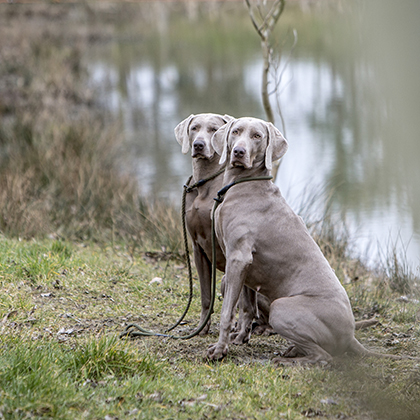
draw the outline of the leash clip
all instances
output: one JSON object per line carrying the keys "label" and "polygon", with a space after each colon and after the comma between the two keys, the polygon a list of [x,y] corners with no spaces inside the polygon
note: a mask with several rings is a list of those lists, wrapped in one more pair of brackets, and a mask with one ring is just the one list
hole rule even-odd
{"label": "leash clip", "polygon": [[193,191],[194,187],[190,187],[186,184],[184,184],[183,187],[184,188],[186,193],[189,193]]}

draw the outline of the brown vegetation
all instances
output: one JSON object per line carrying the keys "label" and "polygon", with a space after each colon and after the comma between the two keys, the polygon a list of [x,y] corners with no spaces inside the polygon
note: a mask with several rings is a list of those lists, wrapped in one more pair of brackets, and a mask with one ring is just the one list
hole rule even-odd
{"label": "brown vegetation", "polygon": [[75,239],[107,240],[122,237],[137,245],[152,241],[153,245],[163,244],[174,249],[178,246],[169,239],[174,232],[179,233],[179,218],[172,208],[139,198],[136,181],[121,171],[124,148],[121,142],[119,123],[94,103],[94,91],[87,88],[86,73],[81,60],[91,42],[97,42],[108,35],[107,23],[102,23],[100,30],[93,19],[88,30],[86,24],[72,25],[71,12],[82,13],[82,21],[89,20],[89,10],[78,7],[58,8],[47,5],[34,5],[10,9],[0,16],[0,36],[3,41],[0,50],[0,117],[2,122],[0,130],[0,231],[9,235],[27,237],[50,235]]}

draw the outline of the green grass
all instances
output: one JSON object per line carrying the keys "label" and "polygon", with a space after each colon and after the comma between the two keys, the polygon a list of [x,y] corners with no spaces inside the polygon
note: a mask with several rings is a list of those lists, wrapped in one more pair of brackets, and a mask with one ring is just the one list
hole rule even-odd
{"label": "green grass", "polygon": [[[253,336],[248,345],[231,347],[225,361],[210,364],[204,358],[208,345],[216,341],[221,303],[217,298],[211,334],[185,341],[164,338],[120,339],[119,335],[128,323],[135,322],[160,331],[173,323],[182,312],[188,296],[188,279],[185,267],[179,260],[166,258],[164,253],[130,253],[121,245],[115,248],[47,240],[22,241],[0,237],[0,279],[2,288],[0,312],[0,412],[5,419],[35,418],[82,419],[126,418],[131,419],[208,419],[302,419],[307,417],[367,419],[414,419],[420,408],[419,364],[414,361],[364,360],[344,358],[328,366],[294,367],[276,367],[269,361],[288,346],[280,336]],[[402,300],[390,290],[385,296],[377,296],[374,286],[358,283],[346,285],[358,319],[376,314],[381,324],[356,334],[366,347],[382,352],[419,355],[418,303],[413,299]],[[195,280],[195,298],[185,324],[176,328],[177,333],[189,332],[199,320],[198,284]],[[163,283],[150,283],[154,277],[162,277]]]}

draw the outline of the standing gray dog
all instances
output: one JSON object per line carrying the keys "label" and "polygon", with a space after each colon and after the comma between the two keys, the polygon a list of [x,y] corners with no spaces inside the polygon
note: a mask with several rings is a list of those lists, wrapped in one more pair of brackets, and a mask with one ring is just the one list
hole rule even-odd
{"label": "standing gray dog", "polygon": [[[225,194],[222,202],[215,212],[216,236],[226,258],[224,299],[221,313],[219,341],[208,348],[207,357],[212,360],[219,360],[227,354],[230,330],[234,315],[234,309],[244,285],[266,296],[271,303],[269,321],[273,329],[293,344],[283,356],[273,361],[290,363],[292,356],[296,361],[311,363],[332,360],[333,356],[341,355],[346,352],[360,354],[375,354],[365,349],[354,337],[355,323],[349,299],[346,292],[304,224],[302,219],[293,212],[282,196],[277,186],[268,180],[254,180],[233,185]],[[221,155],[220,164],[227,164],[223,185],[228,185],[242,178],[268,176],[274,160],[281,159],[289,146],[280,131],[270,123],[254,118],[240,118],[229,122],[218,130],[213,137],[212,144],[217,153]],[[391,355],[384,355],[393,358],[399,358]]]}
{"label": "standing gray dog", "polygon": [[[200,325],[205,319],[210,306],[211,292],[212,254],[211,231],[211,219],[210,214],[218,191],[223,185],[223,175],[226,163],[219,164],[220,155],[215,152],[211,143],[211,138],[218,129],[233,119],[233,117],[209,113],[191,115],[175,127],[175,136],[178,142],[182,147],[182,153],[186,154],[190,149],[193,160],[193,177],[188,186],[186,201],[186,223],[193,245],[194,259],[200,282],[202,306],[201,310]],[[268,317],[269,305],[264,297],[259,296],[258,307],[256,293],[246,288],[243,292],[239,306],[239,318],[237,327],[230,337],[234,344],[241,344],[248,341],[251,333],[252,320],[256,319],[262,331],[268,328]],[[217,269],[225,271],[225,258],[217,242],[216,245],[216,257]],[[201,333],[207,334],[210,327],[210,320]],[[225,283],[222,279],[222,295]]]}

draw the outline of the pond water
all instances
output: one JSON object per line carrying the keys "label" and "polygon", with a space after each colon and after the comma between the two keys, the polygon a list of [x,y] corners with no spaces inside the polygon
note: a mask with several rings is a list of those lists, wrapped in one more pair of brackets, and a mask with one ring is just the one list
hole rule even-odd
{"label": "pond water", "polygon": [[[357,254],[370,262],[377,261],[380,254],[395,245],[418,273],[420,260],[420,49],[419,1],[370,0],[366,2],[321,1],[315,2],[288,1],[272,40],[274,49],[282,58],[276,61],[271,82],[271,90],[280,82],[271,99],[276,115],[276,124],[289,140],[289,150],[283,159],[276,182],[289,203],[298,211],[307,196],[327,200],[321,191],[327,192],[333,210],[347,221]],[[260,97],[262,58],[259,40],[242,1],[182,3],[154,1],[134,5],[116,21],[111,39],[94,46],[85,60],[93,84],[100,87],[100,102],[123,120],[125,143],[129,151],[125,169],[136,174],[142,192],[170,199],[179,204],[183,184],[191,172],[191,158],[182,155],[173,135],[174,127],[191,113],[211,112],[265,118]],[[136,19],[127,19],[127,15],[136,15]]]}

